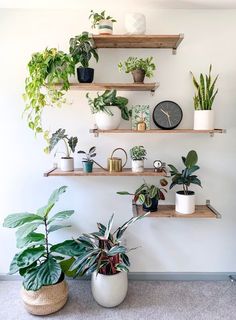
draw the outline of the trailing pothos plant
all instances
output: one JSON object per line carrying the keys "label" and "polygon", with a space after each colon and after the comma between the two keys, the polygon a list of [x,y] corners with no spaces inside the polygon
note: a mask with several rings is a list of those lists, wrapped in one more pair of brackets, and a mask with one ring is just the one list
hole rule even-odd
{"label": "trailing pothos plant", "polygon": [[[50,234],[62,228],[70,227],[70,225],[61,224],[61,222],[68,219],[74,212],[74,210],[61,211],[51,216],[50,215],[51,211],[59,199],[60,195],[66,191],[67,186],[62,186],[54,191],[51,195],[46,205],[38,209],[36,213],[29,213],[27,212],[12,214],[5,218],[3,226],[10,228],[17,228],[16,235],[16,241],[17,247],[20,251],[14,256],[10,266],[10,275],[19,272],[23,279],[23,285],[26,290],[31,290],[35,291],[39,290],[42,286],[46,286],[56,284],[64,279],[64,274],[60,264],[63,259],[71,253],[71,249],[76,247],[78,245],[72,240],[68,240],[63,243],[64,244],[52,245],[49,239]],[[58,246],[64,249],[59,252],[56,252]]]}
{"label": "trailing pothos plant", "polygon": [[143,70],[145,74],[145,76],[149,78],[153,77],[153,72],[156,68],[156,67],[153,61],[153,57],[141,58],[133,57],[129,57],[127,60],[118,64],[118,67],[120,71],[124,71],[126,73],[130,73],[136,70]]}
{"label": "trailing pothos plant", "polygon": [[[28,64],[28,70],[29,74],[25,81],[25,92],[23,95],[26,103],[24,113],[27,118],[28,125],[36,134],[44,131],[42,124],[42,113],[46,106],[57,106],[59,107],[66,102],[65,95],[70,86],[69,81],[69,76],[74,74],[74,62],[71,55],[67,54],[62,51],[59,51],[55,48],[50,49],[46,48],[44,51],[35,53],[32,56]],[[45,130],[45,137],[47,137],[48,132]]]}
{"label": "trailing pothos plant", "polygon": [[114,23],[115,22],[117,22],[114,18],[109,15],[106,15],[105,10],[100,13],[94,12],[92,9],[90,12],[89,19],[90,19],[92,24],[91,27],[94,28],[98,25],[101,20],[109,20]]}

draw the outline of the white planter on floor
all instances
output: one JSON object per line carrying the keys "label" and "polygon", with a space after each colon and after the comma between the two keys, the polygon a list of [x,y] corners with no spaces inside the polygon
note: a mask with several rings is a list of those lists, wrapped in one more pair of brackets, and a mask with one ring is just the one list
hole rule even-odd
{"label": "white planter on floor", "polygon": [[61,164],[60,166],[62,171],[74,171],[74,161],[73,157],[68,158],[66,157],[62,157],[61,160]]}
{"label": "white planter on floor", "polygon": [[188,192],[192,194],[185,195],[183,192],[184,191],[178,191],[177,193],[176,191],[175,206],[175,210],[177,213],[186,214],[191,214],[195,212],[195,194],[192,190]]}
{"label": "white planter on floor", "polygon": [[125,27],[128,34],[145,34],[146,30],[146,19],[144,15],[140,13],[127,13],[125,17]]}
{"label": "white planter on floor", "polygon": [[121,120],[121,110],[116,106],[110,106],[106,108],[109,108],[113,115],[110,115],[106,113],[101,111],[95,114],[95,118],[96,124],[100,130],[111,130],[116,129],[119,127]]}
{"label": "white planter on floor", "polygon": [[144,160],[132,160],[132,172],[139,173],[139,172],[143,172],[144,170]]}
{"label": "white planter on floor", "polygon": [[99,34],[104,35],[112,34],[113,32],[113,22],[109,20],[104,19],[99,21],[98,30]]}
{"label": "white planter on floor", "polygon": [[92,275],[91,284],[92,293],[95,300],[98,304],[102,306],[107,308],[114,307],[120,304],[125,298],[127,293],[128,287],[128,279],[127,272],[120,272],[114,275],[105,275],[98,273],[97,276],[95,271]]}
{"label": "white planter on floor", "polygon": [[214,110],[195,110],[194,113],[194,130],[213,130],[214,128]]}

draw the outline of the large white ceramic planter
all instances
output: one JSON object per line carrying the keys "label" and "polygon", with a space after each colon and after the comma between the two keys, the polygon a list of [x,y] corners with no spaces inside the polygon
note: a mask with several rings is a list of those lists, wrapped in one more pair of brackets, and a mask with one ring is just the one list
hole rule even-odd
{"label": "large white ceramic planter", "polygon": [[92,293],[95,300],[101,306],[109,308],[114,307],[120,304],[125,298],[127,293],[128,287],[128,279],[127,272],[120,272],[114,275],[105,275],[98,273],[97,276],[95,271],[92,275],[91,284]]}
{"label": "large white ceramic planter", "polygon": [[68,286],[65,280],[55,285],[45,286],[40,289],[36,291],[26,290],[23,287],[21,290],[21,294],[26,310],[30,313],[36,315],[48,315],[57,311],[61,309],[65,304],[67,300],[68,296]]}
{"label": "large white ceramic planter", "polygon": [[192,193],[187,195],[183,194],[183,191],[179,191],[177,192],[176,193],[175,206],[175,210],[177,213],[184,214],[191,214],[195,212],[195,193],[191,191],[190,192]]}
{"label": "large white ceramic planter", "polygon": [[108,35],[113,33],[113,22],[109,20],[103,19],[105,20],[101,20],[99,21],[98,30],[99,34],[104,35]]}
{"label": "large white ceramic planter", "polygon": [[127,13],[125,17],[125,27],[128,34],[145,34],[146,30],[146,19],[144,15],[140,13]]}
{"label": "large white ceramic planter", "polygon": [[61,160],[61,170],[64,171],[74,171],[74,159],[72,157],[68,158],[66,157],[62,157]]}
{"label": "large white ceramic planter", "polygon": [[136,173],[143,172],[144,170],[144,160],[132,160],[132,172]]}
{"label": "large white ceramic planter", "polygon": [[119,127],[121,120],[121,110],[116,106],[110,106],[106,108],[109,108],[113,115],[110,115],[106,113],[101,111],[95,114],[95,119],[97,127],[102,130],[111,130],[116,129]]}
{"label": "large white ceramic planter", "polygon": [[195,110],[194,113],[194,130],[213,130],[214,128],[214,110]]}

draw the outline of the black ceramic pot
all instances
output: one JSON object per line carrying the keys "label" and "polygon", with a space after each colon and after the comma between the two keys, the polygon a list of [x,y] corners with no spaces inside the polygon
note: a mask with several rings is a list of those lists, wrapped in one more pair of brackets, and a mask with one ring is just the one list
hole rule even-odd
{"label": "black ceramic pot", "polygon": [[80,67],[78,68],[77,69],[77,77],[79,82],[82,83],[91,83],[93,82],[94,74],[94,69],[92,68],[86,68]]}
{"label": "black ceramic pot", "polygon": [[158,200],[156,198],[152,198],[154,199],[151,199],[152,203],[150,207],[145,206],[145,204],[143,204],[143,210],[149,212],[147,211],[154,212],[158,210]]}

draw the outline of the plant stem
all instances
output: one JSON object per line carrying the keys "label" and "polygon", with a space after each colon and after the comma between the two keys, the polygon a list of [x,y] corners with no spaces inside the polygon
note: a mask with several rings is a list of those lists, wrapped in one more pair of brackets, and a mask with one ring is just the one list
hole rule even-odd
{"label": "plant stem", "polygon": [[70,153],[69,148],[67,142],[65,138],[63,138],[63,140],[65,144],[67,157],[68,159],[70,157]]}
{"label": "plant stem", "polygon": [[45,217],[44,221],[45,231],[45,239],[46,253],[47,259],[49,256],[49,250],[48,235],[48,229],[47,220]]}

